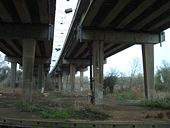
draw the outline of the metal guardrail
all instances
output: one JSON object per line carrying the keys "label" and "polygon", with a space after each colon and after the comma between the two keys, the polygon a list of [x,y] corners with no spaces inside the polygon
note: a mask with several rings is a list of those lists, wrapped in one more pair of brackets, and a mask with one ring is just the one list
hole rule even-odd
{"label": "metal guardrail", "polygon": [[21,119],[3,118],[5,119],[0,119],[0,128],[1,128],[2,125],[3,127],[4,128],[4,126],[10,128],[8,127],[31,128],[170,128],[170,122],[166,121],[129,121],[113,121],[115,122],[107,121],[80,121],[62,120],[58,121],[48,120],[31,120]]}

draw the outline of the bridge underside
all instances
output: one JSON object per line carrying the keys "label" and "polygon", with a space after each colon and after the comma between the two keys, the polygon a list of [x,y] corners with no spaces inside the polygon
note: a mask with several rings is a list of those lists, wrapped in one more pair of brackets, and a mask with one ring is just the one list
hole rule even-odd
{"label": "bridge underside", "polygon": [[[61,74],[63,71],[70,72],[70,65],[74,65],[76,70],[76,71],[89,66],[93,65],[91,69],[91,76],[94,80],[94,83],[91,82],[91,86],[92,91],[95,91],[95,95],[96,100],[103,99],[98,95],[102,95],[103,75],[103,62],[106,58],[119,52],[135,44],[141,44],[142,48],[144,69],[145,89],[145,96],[148,98],[154,98],[154,85],[153,81],[154,69],[154,51],[153,47],[155,43],[160,43],[165,40],[164,34],[162,31],[170,27],[170,0],[136,0],[108,0],[92,1],[88,0],[86,1],[79,1],[78,6],[71,25],[64,47],[58,62],[56,66],[52,72],[52,74]],[[98,89],[98,91],[94,90],[93,86]]]}
{"label": "bridge underside", "polygon": [[[24,98],[29,101],[31,100],[31,87],[33,79],[33,75],[37,75],[38,67],[43,63],[43,71],[47,74],[50,68],[50,64],[52,52],[53,40],[54,25],[55,11],[55,5],[56,1],[54,0],[1,0],[0,3],[0,49],[6,56],[6,60],[7,60],[13,63],[18,63],[22,66],[23,70],[23,86],[25,89],[23,90]],[[13,69],[12,71],[16,72],[16,64],[12,64]],[[28,96],[25,92],[29,92]],[[15,81],[10,82],[15,84]],[[13,74],[12,77],[16,77]],[[16,73],[11,73],[14,74]]]}

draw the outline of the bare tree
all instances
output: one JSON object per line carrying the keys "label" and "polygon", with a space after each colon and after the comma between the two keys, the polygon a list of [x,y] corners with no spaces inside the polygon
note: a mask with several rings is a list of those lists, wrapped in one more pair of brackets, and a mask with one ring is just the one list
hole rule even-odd
{"label": "bare tree", "polygon": [[130,65],[131,65],[130,73],[129,86],[130,88],[134,86],[136,82],[134,81],[136,81],[135,79],[140,73],[141,75],[142,70],[141,69],[141,66],[142,68],[140,60],[137,56],[136,59],[135,57]]}

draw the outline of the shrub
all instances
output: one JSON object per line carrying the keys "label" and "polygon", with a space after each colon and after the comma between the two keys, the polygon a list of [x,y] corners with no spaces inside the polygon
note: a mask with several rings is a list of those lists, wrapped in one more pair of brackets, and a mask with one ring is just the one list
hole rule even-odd
{"label": "shrub", "polygon": [[136,97],[131,91],[125,91],[121,92],[116,95],[116,99],[121,100],[136,100],[137,99],[137,95]]}
{"label": "shrub", "polygon": [[38,105],[40,104],[32,103],[28,103],[20,101],[19,100],[16,104],[16,108],[20,109],[20,111],[25,112],[35,112],[43,110],[42,106]]}
{"label": "shrub", "polygon": [[69,112],[65,111],[58,111],[51,109],[47,109],[49,110],[45,110],[40,113],[43,118],[57,119],[65,119],[70,117],[70,116]]}
{"label": "shrub", "polygon": [[164,98],[162,99],[148,100],[143,100],[139,102],[139,105],[145,107],[158,108],[169,109],[170,107],[170,99],[168,98]]}

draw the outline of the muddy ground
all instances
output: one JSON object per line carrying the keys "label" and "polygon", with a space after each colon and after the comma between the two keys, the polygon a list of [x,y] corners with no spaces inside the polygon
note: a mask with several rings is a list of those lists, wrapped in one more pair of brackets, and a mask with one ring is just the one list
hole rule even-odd
{"label": "muddy ground", "polygon": [[[103,105],[91,105],[89,102],[89,97],[87,96],[72,96],[67,94],[51,91],[52,92],[48,92],[43,95],[39,93],[34,93],[33,96],[33,100],[35,103],[39,103],[43,105],[54,105],[61,108],[61,109],[64,107],[68,107],[72,106],[76,109],[80,109],[84,107],[92,108],[98,111],[104,112],[110,116],[107,120],[114,121],[149,121],[153,120],[166,121],[170,121],[170,109],[156,109],[144,107],[140,107],[136,105],[137,104],[135,103],[139,101],[122,101],[114,100],[116,99],[112,96],[105,96]],[[21,100],[21,94],[17,92],[13,93],[0,91],[0,118],[9,118],[30,119],[42,119],[38,112],[23,112],[16,107],[16,103]],[[94,119],[92,120],[96,120],[98,119]]]}

